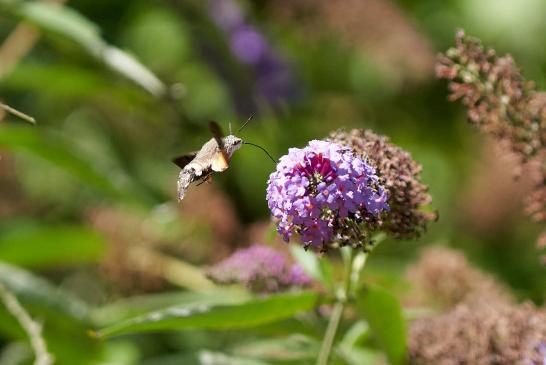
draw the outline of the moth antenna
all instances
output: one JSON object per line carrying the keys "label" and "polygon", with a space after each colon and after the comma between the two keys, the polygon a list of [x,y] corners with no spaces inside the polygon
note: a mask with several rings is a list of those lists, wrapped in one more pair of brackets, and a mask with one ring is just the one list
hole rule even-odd
{"label": "moth antenna", "polygon": [[229,134],[232,135],[232,126],[231,122],[228,122]]}
{"label": "moth antenna", "polygon": [[241,132],[252,119],[253,118],[255,114],[252,114],[242,126],[238,129],[237,133]]}
{"label": "moth antenna", "polygon": [[269,153],[266,149],[256,144],[251,143],[247,142],[243,142],[243,144],[246,144],[254,146],[260,149],[266,153],[269,158],[270,158],[272,162],[276,164],[276,162],[272,156]]}

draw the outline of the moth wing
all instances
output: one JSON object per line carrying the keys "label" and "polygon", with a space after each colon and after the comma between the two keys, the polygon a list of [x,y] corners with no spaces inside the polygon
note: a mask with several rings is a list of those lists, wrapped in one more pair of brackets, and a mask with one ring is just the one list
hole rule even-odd
{"label": "moth wing", "polygon": [[174,158],[172,161],[174,163],[182,169],[193,160],[196,156],[198,152],[199,151],[194,151]]}
{"label": "moth wing", "polygon": [[226,170],[229,166],[229,158],[224,148],[223,138],[223,134],[220,127],[217,122],[211,121],[209,124],[209,128],[218,146],[219,152],[214,155],[212,161],[212,170],[220,172]]}
{"label": "moth wing", "polygon": [[191,182],[195,181],[195,174],[193,170],[194,169],[182,169],[180,172],[177,183],[178,197],[179,202],[181,202],[182,201],[189,186]]}
{"label": "moth wing", "polygon": [[227,155],[224,150],[220,150],[220,151],[214,154],[212,159],[211,168],[213,171],[220,172],[225,171],[229,166],[229,161],[227,157]]}
{"label": "moth wing", "polygon": [[224,136],[220,127],[217,122],[213,121],[209,121],[209,129],[211,133],[216,141],[220,149],[224,149],[223,142],[223,138]]}

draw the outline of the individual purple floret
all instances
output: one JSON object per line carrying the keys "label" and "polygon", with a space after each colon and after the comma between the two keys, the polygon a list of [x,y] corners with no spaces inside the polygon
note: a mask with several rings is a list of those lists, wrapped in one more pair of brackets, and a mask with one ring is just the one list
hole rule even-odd
{"label": "individual purple floret", "polygon": [[208,270],[208,275],[215,281],[222,284],[241,283],[248,287],[251,291],[261,293],[267,293],[283,291],[293,288],[301,288],[309,286],[312,282],[309,276],[304,272],[303,268],[296,264],[292,264],[284,254],[270,247],[258,244],[255,244],[247,248],[237,250],[231,256],[217,264]]}
{"label": "individual purple floret", "polygon": [[288,154],[281,157],[276,170],[269,177],[267,191],[267,201],[272,214],[278,221],[278,231],[286,242],[295,234],[299,234],[305,248],[311,247],[324,252],[332,243],[367,248],[370,241],[366,229],[362,229],[361,223],[373,222],[379,218],[381,212],[388,209],[387,194],[378,181],[374,168],[358,157],[349,149],[333,142],[313,140],[304,149],[290,148]]}

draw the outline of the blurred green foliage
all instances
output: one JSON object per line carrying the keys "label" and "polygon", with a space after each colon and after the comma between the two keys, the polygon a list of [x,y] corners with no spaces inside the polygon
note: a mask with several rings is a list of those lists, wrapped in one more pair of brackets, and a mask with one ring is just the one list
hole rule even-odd
{"label": "blurred green foliage", "polygon": [[[509,284],[520,299],[544,300],[546,278],[534,241],[539,230],[516,209],[492,220],[497,224],[482,224],[490,218],[480,216],[481,197],[496,185],[497,177],[490,172],[482,137],[466,123],[463,109],[446,101],[445,84],[433,78],[434,53],[448,49],[458,26],[502,52],[511,52],[526,76],[546,89],[545,2],[541,0],[436,1],[430,0],[387,2],[386,9],[402,16],[365,22],[352,38],[283,16],[272,0],[239,1],[247,21],[262,33],[273,51],[291,71],[297,90],[281,102],[269,103],[256,91],[260,70],[239,61],[231,51],[227,36],[214,22],[206,1],[105,1],[75,0],[62,7],[43,1],[0,0],[0,100],[36,118],[37,126],[30,126],[7,114],[0,123],[0,280],[44,327],[44,336],[58,364],[313,364],[327,321],[317,313],[293,314],[314,307],[316,295],[301,293],[263,299],[234,288],[199,291],[187,284],[186,273],[256,239],[273,240],[267,232],[256,238],[251,229],[268,220],[264,186],[274,166],[262,152],[246,145],[235,155],[229,170],[215,177],[213,186],[193,187],[187,195],[197,197],[177,207],[175,195],[178,168],[170,161],[176,155],[197,149],[210,137],[206,123],[213,118],[227,131],[229,121],[236,128],[256,113],[240,137],[263,146],[275,157],[337,128],[371,128],[390,137],[423,165],[423,180],[428,184],[440,218],[419,241],[382,243],[364,272],[364,283],[374,281],[395,291],[403,285],[403,271],[423,245],[441,243],[464,249],[471,260]],[[333,364],[359,364],[382,360],[379,349],[385,348],[393,364],[399,364],[404,353],[403,322],[384,326],[384,308],[402,319],[398,302],[388,294],[369,286],[358,308],[369,323],[358,321],[340,337]],[[0,305],[0,364],[31,364],[33,355],[15,319]],[[38,29],[38,39],[6,75],[2,73],[2,43],[21,21]],[[332,287],[340,260],[311,257],[296,248],[292,253],[325,288]],[[150,329],[179,329],[174,332],[124,336],[103,342],[88,332],[112,325],[111,333],[132,332],[131,317],[149,312]],[[397,37],[408,26],[421,48],[409,42],[405,48],[389,46],[390,37]],[[143,264],[129,253],[144,245],[174,260],[142,258]],[[415,78],[416,70],[402,65],[416,56],[426,60],[417,66],[424,76]],[[178,306],[182,318],[166,320],[162,313],[175,313]],[[469,194],[480,178],[486,179],[477,194]],[[162,268],[159,286],[153,285],[157,269]],[[371,339],[367,326],[380,332]],[[368,31],[380,41],[366,41]],[[143,296],[121,300],[127,294]],[[372,33],[387,26],[388,32]]]}

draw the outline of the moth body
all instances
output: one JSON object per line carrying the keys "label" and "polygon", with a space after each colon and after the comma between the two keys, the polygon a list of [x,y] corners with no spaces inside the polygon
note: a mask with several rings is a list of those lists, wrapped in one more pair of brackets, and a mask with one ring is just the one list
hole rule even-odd
{"label": "moth body", "polygon": [[[179,158],[181,162],[177,164],[182,167],[179,175],[178,182],[178,198],[180,202],[183,199],[190,184],[198,180],[205,180],[214,172],[221,172],[225,170],[229,167],[229,163],[234,152],[238,150],[242,145],[242,139],[232,135],[221,138],[221,147],[217,138],[213,138],[206,142],[196,154],[186,155]],[[185,163],[185,167],[180,165]]]}

